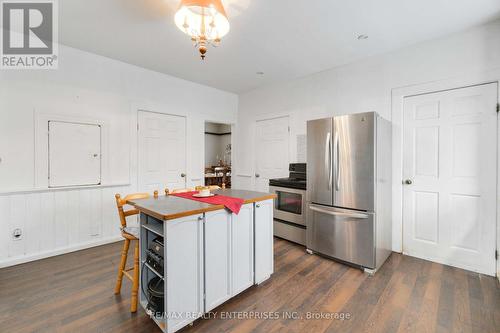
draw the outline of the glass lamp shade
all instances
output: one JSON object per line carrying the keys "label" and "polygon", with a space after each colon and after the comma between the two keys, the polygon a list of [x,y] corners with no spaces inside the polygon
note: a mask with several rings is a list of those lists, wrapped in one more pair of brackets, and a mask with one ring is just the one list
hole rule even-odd
{"label": "glass lamp shade", "polygon": [[209,41],[218,40],[228,33],[230,28],[226,13],[220,0],[181,0],[179,8],[175,15],[175,22],[178,28],[193,38],[197,39],[203,36]]}

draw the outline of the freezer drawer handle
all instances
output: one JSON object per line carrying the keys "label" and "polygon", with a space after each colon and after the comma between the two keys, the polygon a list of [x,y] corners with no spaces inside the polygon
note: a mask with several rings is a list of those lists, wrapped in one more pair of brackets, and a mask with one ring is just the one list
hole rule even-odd
{"label": "freezer drawer handle", "polygon": [[331,211],[319,208],[315,206],[309,206],[311,210],[321,213],[337,216],[350,217],[360,219],[366,219],[370,216],[369,215],[360,213],[351,213],[341,212]]}

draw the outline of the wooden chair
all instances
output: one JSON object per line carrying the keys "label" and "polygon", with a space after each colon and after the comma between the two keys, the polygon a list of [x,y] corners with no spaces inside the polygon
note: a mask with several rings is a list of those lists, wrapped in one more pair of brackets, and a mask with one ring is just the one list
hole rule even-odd
{"label": "wooden chair", "polygon": [[217,190],[221,189],[221,187],[217,185],[211,185],[207,186],[196,186],[195,189],[196,190],[198,191],[205,187],[207,187],[211,190]]}
{"label": "wooden chair", "polygon": [[181,188],[179,189],[174,189],[170,191],[167,189],[165,189],[166,195],[176,193],[182,193],[195,191],[195,189],[193,188]]}
{"label": "wooden chair", "polygon": [[[117,279],[114,292],[116,294],[120,294],[123,277],[125,275],[128,279],[132,281],[131,302],[130,311],[133,313],[137,311],[139,280],[139,231],[140,231],[138,227],[128,227],[127,224],[126,217],[139,214],[137,209],[124,210],[124,207],[129,200],[142,199],[148,198],[151,196],[147,193],[138,193],[134,194],[129,194],[122,199],[119,193],[115,195],[121,226],[121,232],[122,236],[125,240],[121,254],[121,259],[118,271]],[[134,249],[134,265],[130,268],[126,268],[129,247],[131,241],[136,241]],[[155,199],[159,193],[155,190]],[[133,275],[128,274],[133,270]]]}
{"label": "wooden chair", "polygon": [[[184,188],[169,190],[167,187],[165,190],[165,195],[167,195],[177,193],[182,193],[195,191],[199,191],[203,186],[197,186],[194,188]],[[217,190],[221,189],[221,187],[220,187],[216,185],[212,185],[208,186],[210,190]],[[225,184],[222,184],[222,188],[223,190],[225,188]]]}

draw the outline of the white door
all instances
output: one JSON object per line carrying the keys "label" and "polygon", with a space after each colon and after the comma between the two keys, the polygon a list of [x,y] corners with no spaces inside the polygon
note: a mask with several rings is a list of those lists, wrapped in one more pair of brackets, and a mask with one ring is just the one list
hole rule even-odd
{"label": "white door", "polygon": [[175,116],[143,111],[138,111],[138,175],[139,191],[144,191],[151,192],[154,190],[161,190],[165,188],[173,189],[186,187],[186,121],[185,117]]}
{"label": "white door", "polygon": [[231,297],[231,269],[232,265],[231,260],[231,214],[224,209],[219,211],[205,213],[204,231],[205,237],[205,246],[204,244],[205,256],[205,312],[210,311],[227,300]]}
{"label": "white door", "polygon": [[289,116],[266,120],[256,121],[256,143],[255,147],[256,153],[256,159],[255,188],[257,191],[268,192],[269,179],[274,178],[288,177],[289,153]]}
{"label": "white door", "polygon": [[491,275],[495,274],[496,195],[497,135],[497,84],[494,83],[421,95],[405,98],[404,103],[403,174],[404,179],[403,208],[403,252],[409,255]]}

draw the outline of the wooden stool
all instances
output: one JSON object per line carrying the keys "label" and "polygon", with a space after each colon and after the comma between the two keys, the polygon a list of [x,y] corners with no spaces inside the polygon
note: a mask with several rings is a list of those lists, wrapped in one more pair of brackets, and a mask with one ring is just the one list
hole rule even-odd
{"label": "wooden stool", "polygon": [[[120,294],[123,277],[125,275],[128,279],[132,281],[131,302],[130,311],[133,313],[137,311],[139,280],[139,240],[138,242],[139,234],[139,227],[127,227],[126,217],[139,214],[138,209],[131,209],[126,211],[122,208],[129,200],[149,198],[151,196],[147,193],[137,193],[135,194],[131,194],[126,196],[122,199],[119,193],[115,195],[121,226],[121,233],[125,241],[121,254],[121,259],[118,271],[117,279],[114,292],[116,294]],[[129,247],[131,241],[136,241],[134,249],[134,265],[130,268],[126,268]],[[133,270],[133,275],[128,274]],[[155,190],[155,198],[158,196]]]}

